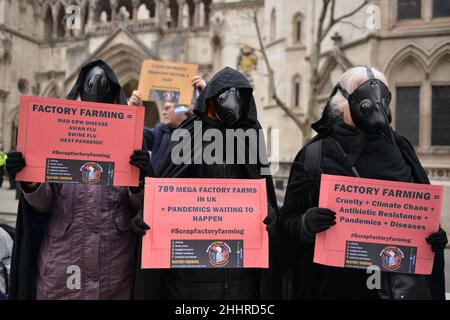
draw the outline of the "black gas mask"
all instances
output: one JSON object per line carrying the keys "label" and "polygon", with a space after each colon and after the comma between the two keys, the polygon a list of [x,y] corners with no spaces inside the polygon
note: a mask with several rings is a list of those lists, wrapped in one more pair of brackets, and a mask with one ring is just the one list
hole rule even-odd
{"label": "black gas mask", "polygon": [[390,125],[392,119],[389,107],[391,100],[391,94],[388,88],[383,82],[378,79],[376,79],[371,69],[367,67],[366,68],[369,80],[359,86],[351,95],[338,83],[337,87],[345,98],[348,100],[351,116],[357,128],[371,134],[383,135],[389,138],[392,136]]}
{"label": "black gas mask", "polygon": [[106,103],[114,103],[116,94],[115,85],[107,76],[104,70],[98,66],[95,66],[87,73],[82,85],[80,92],[80,96],[83,101],[95,102]]}
{"label": "black gas mask", "polygon": [[220,117],[225,124],[230,125],[234,124],[240,119],[244,105],[245,99],[242,92],[237,89],[233,87],[222,91],[215,97],[216,112]]}

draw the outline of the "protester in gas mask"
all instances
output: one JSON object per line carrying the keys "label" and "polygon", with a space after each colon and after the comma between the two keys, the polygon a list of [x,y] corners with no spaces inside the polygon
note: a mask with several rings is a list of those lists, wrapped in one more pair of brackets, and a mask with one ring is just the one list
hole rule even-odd
{"label": "protester in gas mask", "polygon": [[[12,267],[10,299],[131,299],[135,268],[136,251],[135,247],[136,235],[130,228],[130,221],[137,211],[142,208],[143,198],[142,186],[133,188],[78,184],[40,183],[21,182],[23,193],[19,203]],[[128,104],[125,95],[114,73],[107,64],[99,60],[88,63],[82,68],[75,84],[67,98],[100,103]],[[20,152],[8,155],[6,168],[9,173],[16,173],[26,167],[26,161]],[[136,154],[132,154],[130,162],[141,169],[141,181],[145,177],[148,164],[148,156],[136,159]],[[134,152],[142,153],[142,149]]]}
{"label": "protester in gas mask", "polygon": [[[257,120],[256,107],[252,93],[252,88],[247,79],[237,71],[230,68],[226,68],[215,74],[199,97],[195,106],[193,115],[181,125],[180,129],[189,132],[189,138],[174,142],[169,146],[169,150],[159,169],[159,176],[177,178],[218,178],[251,179],[266,178],[269,206],[269,215],[265,220],[270,238],[270,270],[254,269],[227,269],[223,268],[211,269],[142,270],[152,280],[146,281],[145,289],[137,294],[136,298],[156,298],[182,300],[187,299],[245,299],[278,298],[280,294],[281,284],[277,276],[278,266],[275,233],[277,209],[275,194],[270,173],[264,175],[260,174],[267,165],[265,158],[265,150],[259,150],[260,144],[255,149],[260,157],[254,164],[248,161],[252,142],[247,142],[244,152],[246,161],[242,164],[238,164],[235,160],[230,163],[226,161],[227,157],[226,144],[230,143],[226,138],[225,130],[230,129],[239,130],[257,130],[261,128]],[[207,129],[214,129],[222,134],[224,143],[221,163],[206,164],[203,158],[200,164],[194,164],[194,153],[198,152],[203,155],[203,151],[211,142],[195,140],[195,127],[201,127],[201,136]],[[173,160],[172,151],[184,143],[188,143],[192,148],[192,158],[182,164],[176,164]]]}
{"label": "protester in gas mask", "polygon": [[[163,95],[163,101],[161,116],[161,122],[156,124],[154,128],[144,128],[144,139],[150,153],[150,160],[152,171],[149,175],[155,177],[158,173],[161,162],[166,154],[171,140],[172,133],[186,120],[192,115],[192,106],[182,106],[177,104],[176,97],[173,91],[166,91]],[[150,270],[141,270],[138,263],[134,289],[136,298],[145,299],[153,298],[148,295],[148,287],[153,285],[153,276],[157,274]],[[138,244],[138,261],[140,261],[142,244],[141,237],[145,234],[148,227],[143,220],[143,212],[141,209],[131,221],[131,227],[139,237]],[[202,92],[206,86],[205,80],[199,76],[194,76],[191,81],[196,94]],[[142,105],[141,93],[135,89],[132,94],[130,101],[137,105]]]}
{"label": "protester in gas mask", "polygon": [[355,67],[343,74],[328,100],[321,119],[311,126],[319,134],[299,152],[293,163],[289,179],[284,205],[281,211],[281,223],[283,231],[283,242],[285,250],[283,268],[284,298],[294,299],[445,299],[443,264],[443,250],[447,242],[447,237],[443,230],[431,235],[427,240],[436,254],[433,274],[429,276],[382,272],[381,290],[368,290],[367,283],[368,275],[365,270],[333,267],[313,263],[315,234],[334,227],[336,213],[326,208],[318,208],[320,173],[326,174],[429,184],[427,176],[409,142],[391,128],[391,115],[389,106],[391,97],[387,81],[382,73],[373,68],[363,67]]}

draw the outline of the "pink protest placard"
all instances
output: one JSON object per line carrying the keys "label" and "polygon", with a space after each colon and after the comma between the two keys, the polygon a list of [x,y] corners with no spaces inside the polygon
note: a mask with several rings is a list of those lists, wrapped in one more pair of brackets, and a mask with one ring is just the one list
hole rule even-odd
{"label": "pink protest placard", "polygon": [[267,214],[267,199],[265,179],[192,179],[170,178],[146,178],[144,209],[144,221],[151,227],[143,238],[142,251],[142,268],[268,268],[268,235],[263,221]]}
{"label": "pink protest placard", "polygon": [[142,142],[145,108],[137,106],[96,103],[84,101],[25,96],[21,96],[20,101],[17,151],[21,151],[26,160],[26,167],[15,176],[18,181],[62,183],[81,183],[95,185],[137,186],[139,182],[139,169],[129,163],[130,156],[134,150],[141,148]]}
{"label": "pink protest placard", "polygon": [[336,212],[336,225],[326,231],[316,235],[314,262],[331,266],[351,268],[366,268],[373,265],[378,266],[381,271],[423,274],[430,274],[433,266],[434,254],[426,240],[429,235],[438,231],[442,204],[443,186],[437,186],[330,175],[322,175],[320,193],[319,207],[328,208]]}

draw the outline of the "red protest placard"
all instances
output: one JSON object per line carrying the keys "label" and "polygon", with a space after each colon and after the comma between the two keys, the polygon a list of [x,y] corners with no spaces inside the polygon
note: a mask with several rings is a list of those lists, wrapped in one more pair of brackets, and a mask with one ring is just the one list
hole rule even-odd
{"label": "red protest placard", "polygon": [[142,251],[142,268],[268,268],[268,236],[263,221],[267,214],[267,205],[266,184],[264,179],[257,180],[237,179],[198,179],[146,178],[144,209],[144,220],[151,227],[143,238]]}
{"label": "red protest placard", "polygon": [[354,268],[366,268],[373,265],[378,266],[383,271],[423,274],[430,274],[432,270],[434,254],[425,239],[431,234],[438,231],[442,204],[443,187],[420,184],[407,183],[329,175],[322,175],[320,193],[319,207],[328,208],[336,212],[336,225],[326,231],[316,235],[314,262],[330,266]]}
{"label": "red protest placard", "polygon": [[129,158],[135,149],[142,149],[142,144],[144,113],[144,108],[124,105],[94,103],[82,101],[23,96],[20,100],[17,150],[22,153],[26,161],[26,167],[15,176],[18,181],[41,182],[76,183],[97,184],[123,186],[137,186],[139,178],[139,169],[129,164]]}

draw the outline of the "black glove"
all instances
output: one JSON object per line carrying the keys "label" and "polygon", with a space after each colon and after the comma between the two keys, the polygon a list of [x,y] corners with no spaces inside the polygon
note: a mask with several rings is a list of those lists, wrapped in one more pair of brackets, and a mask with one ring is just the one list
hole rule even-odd
{"label": "black glove", "polygon": [[144,187],[145,177],[149,176],[155,176],[153,173],[153,169],[151,165],[150,156],[149,152],[146,150],[135,150],[130,157],[129,163],[139,168],[140,170],[139,187],[134,187],[130,189],[132,193],[137,193],[141,191]]}
{"label": "black glove", "polygon": [[276,211],[272,206],[271,204],[268,204],[268,214],[264,220],[263,222],[266,226],[266,230],[267,230],[269,234],[273,234],[275,232],[278,220]]}
{"label": "black glove", "polygon": [[140,170],[145,172],[145,176],[146,176],[146,172],[149,166],[150,162],[150,155],[148,151],[146,150],[135,150],[131,156],[130,155],[130,159],[129,163],[139,168]]}
{"label": "black glove", "polygon": [[143,236],[147,233],[145,232],[151,228],[144,222],[143,217],[143,210],[141,210],[132,218],[131,223],[131,229],[136,233],[141,236]]}
{"label": "black glove", "polygon": [[432,246],[432,251],[436,253],[442,252],[445,248],[448,241],[446,233],[443,229],[440,228],[438,232],[432,234],[426,238],[427,243]]}
{"label": "black glove", "polygon": [[304,222],[308,231],[313,234],[319,233],[329,229],[332,225],[333,227],[336,223],[336,214],[334,211],[324,208],[320,208],[315,207],[308,209],[305,213],[304,218]]}
{"label": "black glove", "polygon": [[5,168],[8,174],[13,175],[15,175],[20,171],[26,166],[25,159],[22,154],[21,152],[11,152],[7,154],[6,164]]}

